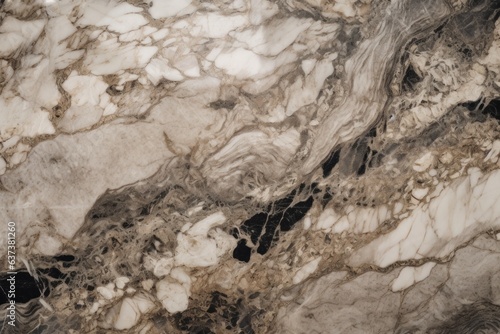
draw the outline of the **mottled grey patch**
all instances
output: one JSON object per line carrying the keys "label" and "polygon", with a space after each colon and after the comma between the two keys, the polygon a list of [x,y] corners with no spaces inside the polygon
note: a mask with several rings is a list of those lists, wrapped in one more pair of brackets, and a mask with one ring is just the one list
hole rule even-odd
{"label": "mottled grey patch", "polygon": [[236,101],[230,100],[218,100],[209,104],[209,107],[215,109],[215,110],[224,109],[231,110],[235,107],[236,103]]}
{"label": "mottled grey patch", "polygon": [[491,333],[500,333],[500,306],[489,303],[476,303],[474,304],[464,306],[462,310],[456,314],[437,328],[432,330],[431,333],[440,334],[467,334],[480,333],[484,334]]}
{"label": "mottled grey patch", "polygon": [[225,332],[232,333],[255,334],[252,324],[252,316],[260,312],[248,306],[245,298],[236,298],[230,297],[223,293],[214,291],[206,295],[199,301],[199,307],[189,309],[181,313],[176,314],[170,318],[176,329],[188,333],[208,334]]}

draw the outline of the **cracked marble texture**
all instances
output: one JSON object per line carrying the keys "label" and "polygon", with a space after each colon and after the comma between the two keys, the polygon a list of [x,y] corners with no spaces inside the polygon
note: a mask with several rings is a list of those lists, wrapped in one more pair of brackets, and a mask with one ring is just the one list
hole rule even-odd
{"label": "cracked marble texture", "polygon": [[[500,6],[495,0],[393,0],[389,1],[257,0],[213,1],[183,0],[0,0],[0,217],[6,233],[0,233],[0,250],[7,254],[7,222],[16,222],[17,327],[6,322],[8,295],[1,293],[1,333],[500,333]],[[0,280],[3,291],[8,287],[7,256],[3,256]]]}

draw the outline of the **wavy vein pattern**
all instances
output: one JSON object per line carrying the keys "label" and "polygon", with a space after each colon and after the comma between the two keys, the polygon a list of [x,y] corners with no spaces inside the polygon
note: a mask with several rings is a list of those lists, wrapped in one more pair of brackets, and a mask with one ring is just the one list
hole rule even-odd
{"label": "wavy vein pattern", "polygon": [[[499,330],[500,151],[500,8],[496,1],[438,0],[349,1],[185,0],[39,0],[28,2],[5,0],[0,2],[0,221],[16,223],[17,327],[10,326],[3,316],[1,333],[470,333]],[[2,291],[9,289],[8,273],[0,273]],[[7,234],[0,232],[0,250],[7,252]],[[5,292],[0,297],[3,315],[10,300]]]}

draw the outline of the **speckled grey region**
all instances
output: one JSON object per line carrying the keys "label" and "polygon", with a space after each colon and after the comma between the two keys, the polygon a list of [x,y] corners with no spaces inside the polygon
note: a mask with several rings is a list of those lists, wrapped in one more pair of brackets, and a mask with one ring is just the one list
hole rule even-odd
{"label": "speckled grey region", "polygon": [[[10,271],[6,255],[0,257],[0,333],[221,333],[347,334],[354,333],[500,333],[500,19],[500,4],[493,0],[277,0],[152,0],[42,0],[30,1],[0,0],[0,220],[6,232],[0,231],[0,251],[8,252],[7,223],[16,225],[16,297],[8,297]],[[14,327],[6,307],[16,301]]]}

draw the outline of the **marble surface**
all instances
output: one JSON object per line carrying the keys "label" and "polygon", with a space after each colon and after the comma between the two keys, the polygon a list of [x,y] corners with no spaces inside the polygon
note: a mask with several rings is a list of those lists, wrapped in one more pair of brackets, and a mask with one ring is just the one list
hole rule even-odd
{"label": "marble surface", "polygon": [[[3,292],[1,333],[500,333],[500,19],[500,4],[493,0],[276,0],[128,0],[0,0],[0,222],[0,250],[7,255],[7,222],[16,222],[17,319],[15,328],[4,320],[8,299]],[[7,256],[2,257],[1,289],[7,287]]]}

